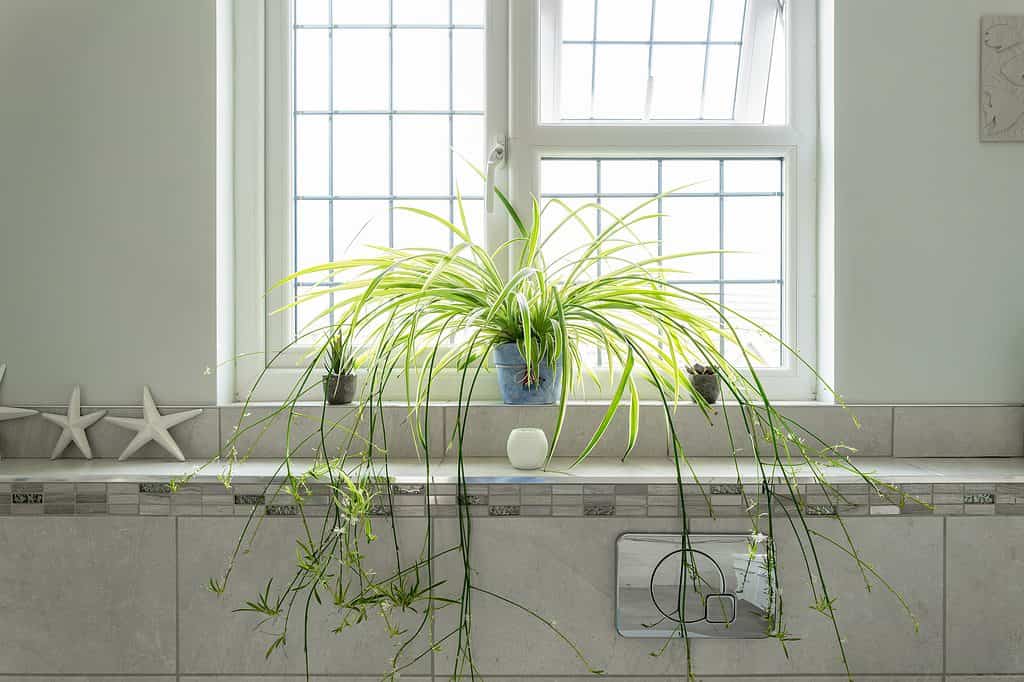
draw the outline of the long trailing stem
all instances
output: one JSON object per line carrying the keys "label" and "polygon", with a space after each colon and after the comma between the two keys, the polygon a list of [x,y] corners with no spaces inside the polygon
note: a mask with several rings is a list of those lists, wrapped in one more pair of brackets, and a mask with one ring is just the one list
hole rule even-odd
{"label": "long trailing stem", "polygon": [[[574,466],[584,461],[606,435],[619,410],[626,406],[628,426],[623,462],[638,443],[642,395],[652,395],[664,419],[677,497],[681,543],[677,607],[680,623],[661,651],[679,636],[685,645],[687,677],[695,680],[696,669],[685,617],[687,590],[697,588],[696,568],[691,559],[691,510],[694,487],[713,517],[711,500],[686,452],[689,434],[678,429],[677,408],[688,399],[709,423],[720,413],[697,393],[683,368],[698,361],[715,369],[739,416],[721,410],[740,494],[751,525],[751,557],[762,544],[768,588],[766,632],[785,646],[792,637],[786,628],[777,537],[782,529],[793,532],[814,607],[830,620],[840,658],[848,674],[851,669],[816,541],[824,541],[857,566],[867,587],[876,579],[910,612],[909,604],[859,553],[838,509],[845,498],[829,480],[829,471],[851,472],[878,494],[904,493],[860,470],[844,452],[780,412],[769,398],[744,339],[748,332],[768,337],[802,364],[799,354],[751,318],[685,285],[676,262],[713,252],[627,257],[640,245],[637,225],[658,215],[643,212],[658,196],[619,216],[596,203],[533,202],[529,221],[518,214],[502,192],[495,190],[518,233],[491,253],[473,242],[460,195],[455,198],[460,225],[420,209],[408,210],[449,230],[456,244],[450,249],[377,249],[369,255],[307,268],[279,284],[307,276],[323,276],[324,284],[295,303],[329,301],[312,325],[274,359],[301,341],[322,337],[283,403],[262,417],[248,420],[252,394],[245,399],[236,429],[215,458],[174,484],[183,485],[208,464],[223,464],[222,481],[230,487],[235,465],[246,460],[275,423],[284,423],[280,462],[263,491],[267,502],[285,495],[298,509],[297,563],[289,579],[267,587],[240,610],[258,614],[260,626],[277,624],[267,655],[285,646],[294,619],[300,618],[307,678],[312,665],[313,611],[324,606],[333,616],[332,631],[341,634],[376,615],[396,644],[386,679],[393,679],[442,645],[454,646],[453,679],[481,678],[474,653],[473,597],[480,594],[526,614],[556,635],[592,674],[601,672],[577,644],[540,611],[482,585],[475,572],[467,431],[479,382],[496,345],[515,342],[532,377],[543,363],[560,368],[562,383],[546,465],[552,465],[572,397],[603,378],[583,360],[591,350],[601,351],[611,400],[582,451],[569,453]],[[435,452],[436,386],[443,381],[458,387],[443,445],[455,454],[456,540],[438,550],[434,464],[448,452]],[[416,556],[402,549],[409,531],[397,512],[390,446],[403,436],[414,443],[423,471],[423,536]],[[327,368],[361,366],[364,379],[357,406],[336,411],[321,400],[315,415],[301,406],[318,384],[316,369],[326,361]],[[245,521],[222,576],[209,585],[223,595],[238,560],[250,550],[263,522],[254,510]],[[839,522],[841,541],[822,535],[807,519],[807,494],[810,487],[818,488]],[[591,238],[549,262],[545,253],[561,229],[580,225]],[[408,421],[406,436],[393,432],[386,401],[398,388]],[[442,609],[456,613],[456,626],[439,637],[435,630]],[[382,524],[387,525],[387,560],[372,551]],[[607,218],[602,230],[590,229],[583,217],[594,210]],[[504,277],[498,261],[515,252],[519,265]],[[550,228],[541,228],[542,216],[555,209],[567,213]],[[731,362],[722,345],[735,349],[742,361]],[[322,518],[312,511],[312,497],[321,498]],[[443,580],[458,563],[460,579]],[[309,465],[298,455],[312,450]],[[380,576],[373,566],[388,565]]]}

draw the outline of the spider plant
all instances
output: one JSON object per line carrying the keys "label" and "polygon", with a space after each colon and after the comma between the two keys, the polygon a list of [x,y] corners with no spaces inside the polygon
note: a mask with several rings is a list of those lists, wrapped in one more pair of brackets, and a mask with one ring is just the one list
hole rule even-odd
{"label": "spider plant", "polygon": [[353,374],[357,365],[356,359],[351,340],[341,333],[336,331],[328,336],[325,342],[322,354],[322,368],[327,375],[340,376]]}
{"label": "spider plant", "polygon": [[[556,625],[530,606],[481,587],[472,567],[472,520],[467,507],[465,434],[479,380],[488,372],[491,353],[500,344],[515,343],[532,373],[544,362],[560,368],[562,380],[548,460],[557,452],[570,396],[602,381],[611,399],[585,447],[569,454],[573,465],[582,462],[607,433],[610,422],[620,408],[629,415],[624,460],[637,443],[642,395],[652,395],[664,419],[676,481],[682,542],[680,575],[686,575],[690,532],[688,483],[696,482],[705,503],[711,506],[685,455],[688,434],[679,431],[674,414],[679,403],[693,402],[709,421],[719,417],[693,385],[685,367],[699,365],[712,369],[735,408],[721,411],[740,482],[740,458],[750,458],[757,484],[741,486],[754,540],[763,546],[768,586],[767,632],[785,646],[789,639],[774,539],[783,526],[795,532],[808,578],[811,606],[822,613],[835,633],[839,655],[846,666],[846,653],[818,552],[819,539],[839,549],[855,563],[866,580],[881,579],[856,550],[841,518],[842,538],[837,541],[814,530],[805,517],[804,489],[796,481],[797,472],[814,477],[816,491],[833,505],[844,500],[825,475],[829,467],[853,472],[879,491],[888,486],[859,471],[843,448],[803,434],[801,426],[775,408],[758,376],[757,359],[743,342],[740,327],[771,337],[802,363],[801,357],[749,317],[680,283],[687,259],[707,253],[660,254],[638,237],[638,226],[658,216],[649,210],[657,196],[621,216],[594,202],[573,208],[558,200],[532,202],[528,215],[519,214],[501,191],[495,191],[514,225],[514,237],[491,252],[475,242],[459,198],[456,222],[414,207],[405,209],[443,226],[455,239],[451,249],[377,247],[372,254],[307,268],[279,284],[313,276],[331,277],[333,283],[295,301],[327,300],[321,320],[344,320],[328,327],[333,342],[321,347],[281,407],[251,424],[240,421],[219,460],[227,463],[226,483],[233,464],[249,455],[236,449],[243,434],[265,434],[269,421],[283,417],[287,425],[278,481],[268,485],[268,493],[292,497],[304,518],[300,554],[294,578],[274,592],[270,586],[247,606],[282,627],[271,649],[283,643],[294,611],[300,613],[307,642],[310,605],[328,600],[338,614],[338,633],[367,618],[371,606],[379,610],[393,635],[403,640],[392,662],[392,676],[440,645],[455,647],[453,678],[479,678],[472,650],[472,602],[480,594],[528,612],[570,646],[590,672],[600,672]],[[398,379],[410,411],[409,432],[423,455],[427,525],[419,558],[379,577],[366,566],[362,548],[375,537],[373,529],[384,523],[397,546],[397,519],[374,516],[390,509],[387,439],[397,437],[383,428],[383,395]],[[354,417],[363,427],[328,418],[326,409],[319,410],[312,433],[299,439],[292,424],[303,416],[297,404],[310,388],[312,371],[323,357],[333,368],[335,339],[354,339],[367,339],[359,354],[367,375]],[[440,455],[455,457],[458,474],[458,541],[449,547],[437,547],[431,528],[431,465]],[[441,454],[428,437],[433,386],[453,376],[458,393],[451,439]],[[431,631],[435,613],[447,607],[458,612],[457,626],[417,650],[420,635]],[[567,227],[581,228],[587,238],[566,254],[548,256],[550,241]],[[319,485],[330,500],[329,514],[320,521],[306,517],[303,504]],[[250,517],[224,574],[210,589],[222,593],[235,562],[258,525]],[[463,564],[462,576],[441,578],[435,571],[438,558],[458,554]],[[318,450],[311,470],[295,471],[294,455],[311,444]],[[606,362],[600,373],[587,365],[587,352],[596,348]],[[605,214],[600,232],[582,218],[594,210]],[[396,625],[395,609],[417,621],[406,629]],[[680,621],[685,622],[686,579],[679,592]],[[453,582],[455,595],[441,596],[444,582]],[[676,629],[690,654],[685,623]],[[507,275],[500,265],[510,260],[516,265]],[[651,254],[636,258],[637,248],[650,247]],[[344,433],[340,447],[328,437]]]}

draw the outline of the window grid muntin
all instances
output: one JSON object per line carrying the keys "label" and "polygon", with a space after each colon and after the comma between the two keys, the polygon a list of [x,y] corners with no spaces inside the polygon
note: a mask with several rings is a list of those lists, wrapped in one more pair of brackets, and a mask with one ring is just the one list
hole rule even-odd
{"label": "window grid muntin", "polygon": [[[594,0],[593,24],[591,40],[571,39],[560,39],[560,45],[590,45],[591,51],[590,115],[585,117],[558,115],[562,120],[571,121],[589,120],[593,121],[636,120],[631,118],[623,119],[616,117],[601,117],[594,114],[596,94],[597,74],[597,47],[603,45],[625,45],[648,46],[647,65],[647,80],[653,79],[653,62],[654,48],[658,46],[704,46],[704,54],[700,101],[700,114],[696,118],[658,117],[657,120],[699,120],[722,121],[735,120],[739,86],[740,67],[742,62],[743,36],[747,24],[750,0],[744,0],[740,31],[741,40],[712,40],[712,31],[715,14],[715,0],[708,0],[708,15],[705,33],[705,40],[655,40],[654,36],[656,23],[657,0],[651,0],[649,40],[598,39],[598,32],[600,0]],[[733,90],[731,112],[728,118],[717,117],[711,118],[705,117],[707,92],[708,64],[712,46],[736,46],[738,50],[735,73],[733,79]]]}
{"label": "window grid muntin", "polygon": [[[726,287],[730,285],[772,285],[778,288],[778,312],[780,339],[787,341],[785,277],[786,264],[785,253],[785,159],[780,156],[726,156],[710,157],[676,156],[647,157],[639,156],[541,156],[541,199],[587,199],[603,206],[602,199],[635,199],[639,201],[657,196],[657,217],[658,255],[663,255],[664,234],[663,203],[665,198],[718,198],[718,204],[718,279],[704,279],[669,280],[670,284],[690,286],[699,285],[716,286],[719,305],[725,304]],[[746,198],[751,197],[779,197],[779,224],[781,231],[778,245],[779,269],[777,278],[727,278],[725,266],[725,200],[731,198]],[[718,192],[678,192],[663,194],[663,164],[667,161],[716,162],[718,167]],[[601,162],[617,162],[622,161],[657,162],[657,192],[603,192]],[[726,192],[725,177],[725,163],[733,161],[773,161],[778,163],[780,191],[775,192]],[[595,193],[543,192],[543,165],[545,161],[578,161],[595,163]],[[597,234],[601,234],[603,213],[598,210],[595,217]],[[773,367],[782,367],[784,362],[783,347],[779,344],[777,363]],[[598,348],[596,354],[598,367],[603,365],[602,349]],[[724,355],[726,351],[726,343],[723,337],[719,342],[719,351]],[[597,270],[600,275],[602,265],[599,260]]]}
{"label": "window grid muntin", "polygon": [[[484,24],[454,22],[454,0],[447,0],[448,23],[399,23],[394,21],[394,0],[387,0],[388,22],[378,24],[335,23],[333,2],[327,2],[328,24],[297,24],[292,7],[291,34],[292,103],[298,101],[296,69],[298,62],[296,55],[299,30],[328,30],[328,49],[326,74],[329,110],[300,110],[296,105],[292,112],[292,140],[297,136],[298,123],[301,117],[328,116],[328,195],[300,195],[298,191],[298,172],[292,172],[292,245],[291,254],[293,271],[298,268],[300,227],[298,220],[299,201],[327,201],[328,258],[332,262],[339,254],[335,254],[334,208],[337,202],[369,200],[387,202],[387,223],[388,245],[393,247],[395,236],[394,212],[397,201],[446,201],[448,206],[447,219],[454,221],[456,212],[456,183],[454,141],[455,117],[484,117],[484,110],[454,109],[454,31],[485,31]],[[368,30],[387,31],[388,108],[383,110],[354,110],[335,107],[334,86],[334,35],[336,30]],[[448,46],[448,101],[446,110],[399,109],[395,107],[395,30],[446,30]],[[448,139],[448,195],[395,194],[395,159],[394,136],[396,116],[446,116]],[[387,194],[338,194],[334,181],[334,119],[347,116],[387,116],[388,163]],[[302,292],[317,287],[330,287],[339,284],[339,280],[329,277],[317,281],[295,280],[291,287],[292,301]],[[292,337],[296,338],[301,331],[299,320],[301,311],[297,305],[292,312]],[[292,144],[292,169],[299,168],[298,145]],[[483,200],[482,194],[461,195],[464,201]],[[331,325],[336,321],[332,311],[327,319]],[[333,307],[334,293],[329,295],[328,304]],[[453,245],[454,235],[448,235],[449,246]]]}

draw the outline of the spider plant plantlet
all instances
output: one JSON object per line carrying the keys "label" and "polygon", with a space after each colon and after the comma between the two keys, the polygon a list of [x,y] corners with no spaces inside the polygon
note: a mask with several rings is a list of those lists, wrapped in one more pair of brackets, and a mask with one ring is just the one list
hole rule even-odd
{"label": "spider plant plantlet", "polygon": [[[308,671],[311,609],[321,604],[334,610],[338,634],[378,614],[398,641],[388,680],[441,647],[453,647],[452,679],[480,679],[473,652],[473,603],[485,598],[528,614],[570,647],[587,671],[602,672],[562,628],[532,605],[482,586],[474,568],[466,440],[475,390],[489,378],[495,348],[514,343],[529,378],[540,377],[543,365],[557,369],[560,379],[547,461],[552,466],[572,397],[589,383],[605,387],[609,404],[583,448],[568,453],[574,465],[581,463],[608,434],[611,421],[621,409],[628,415],[623,460],[638,446],[641,397],[653,395],[664,422],[678,496],[681,575],[686,575],[692,505],[711,503],[686,454],[687,435],[673,418],[680,404],[691,403],[709,421],[720,417],[727,433],[753,537],[764,547],[768,607],[765,631],[784,647],[793,637],[787,629],[776,540],[783,531],[795,535],[807,581],[809,604],[824,616],[834,633],[839,658],[850,669],[818,548],[821,540],[858,566],[868,588],[875,580],[899,596],[858,553],[841,517],[834,516],[840,535],[835,540],[808,522],[803,491],[811,487],[837,509],[844,497],[828,480],[828,470],[853,473],[879,493],[889,487],[855,467],[846,450],[811,434],[775,407],[758,375],[757,359],[743,343],[740,328],[770,337],[801,363],[800,355],[749,317],[679,282],[688,259],[714,252],[662,254],[638,237],[638,226],[657,217],[655,196],[621,216],[594,202],[573,208],[558,199],[531,202],[528,215],[519,213],[500,190],[495,190],[511,221],[515,236],[491,251],[476,243],[459,197],[455,222],[416,207],[403,209],[441,225],[454,237],[452,248],[376,248],[364,255],[304,269],[279,284],[330,273],[336,283],[299,298],[292,306],[318,299],[325,303],[318,323],[329,328],[330,342],[317,349],[282,405],[250,423],[242,418],[216,461],[230,468],[248,457],[255,445],[239,448],[244,438],[258,443],[275,419],[286,423],[278,478],[266,485],[268,498],[284,494],[298,506],[302,524],[295,571],[289,582],[267,587],[246,606],[279,627],[270,651],[282,645],[295,617],[301,618]],[[403,435],[385,429],[383,395],[397,380],[409,413],[407,434],[419,451],[424,473],[425,531],[411,562],[399,549],[398,519],[392,517],[388,443]],[[366,338],[357,355],[365,374],[351,423],[329,417],[325,404],[309,415],[298,404],[316,383],[314,370],[322,359],[329,370],[351,368],[348,342]],[[431,464],[442,454],[452,454],[457,465],[455,539],[441,546],[434,532]],[[445,380],[457,388],[447,453],[429,438],[436,386]],[[718,414],[698,392],[686,367],[699,365],[713,369],[731,406]],[[394,546],[394,563],[377,575],[366,554],[384,527]],[[258,530],[258,521],[249,517],[222,578],[210,583],[223,593],[233,567]],[[581,229],[588,239],[561,256],[548,256],[553,237],[569,227]],[[685,616],[687,579],[679,591],[680,627],[689,677],[695,676]],[[323,519],[306,514],[305,501],[316,487],[327,487],[329,510]],[[297,473],[292,460],[314,448],[313,467]],[[433,628],[442,609],[455,613],[451,629]],[[598,348],[606,366],[595,370],[585,357]],[[600,232],[583,218],[596,211],[604,215]],[[507,275],[499,264],[511,256],[515,266]],[[299,438],[297,420],[313,423]],[[810,477],[813,484],[797,483],[797,474]],[[688,499],[695,482],[699,499]],[[638,248],[651,254],[636,258]]]}

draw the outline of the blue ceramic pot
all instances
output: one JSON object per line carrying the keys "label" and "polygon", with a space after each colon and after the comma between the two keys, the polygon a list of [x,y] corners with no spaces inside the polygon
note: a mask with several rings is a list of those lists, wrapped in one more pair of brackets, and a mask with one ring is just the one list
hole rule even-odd
{"label": "blue ceramic pot", "polygon": [[494,362],[497,369],[499,385],[504,403],[512,405],[540,405],[556,403],[560,397],[561,385],[561,365],[556,363],[554,370],[546,361],[540,364],[538,377],[533,381],[527,381],[526,363],[515,343],[505,343],[494,348]]}

